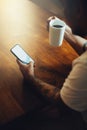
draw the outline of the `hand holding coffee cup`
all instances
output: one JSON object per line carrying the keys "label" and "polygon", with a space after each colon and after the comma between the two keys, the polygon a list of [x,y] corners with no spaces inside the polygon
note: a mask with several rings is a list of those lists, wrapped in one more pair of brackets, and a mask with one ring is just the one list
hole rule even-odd
{"label": "hand holding coffee cup", "polygon": [[61,46],[63,41],[64,35],[66,24],[61,20],[57,18],[56,19],[52,19],[49,23],[49,39],[50,45],[57,46]]}

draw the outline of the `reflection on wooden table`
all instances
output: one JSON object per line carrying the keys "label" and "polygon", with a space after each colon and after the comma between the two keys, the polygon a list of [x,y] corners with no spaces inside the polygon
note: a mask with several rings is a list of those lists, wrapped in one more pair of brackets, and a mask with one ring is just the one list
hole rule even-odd
{"label": "reflection on wooden table", "polygon": [[74,59],[78,56],[75,52],[66,41],[63,41],[63,45],[60,47],[53,47],[49,45],[48,33],[46,29],[46,22],[47,18],[54,14],[42,9],[31,2],[26,0],[2,0],[4,1],[0,1],[0,122],[1,124],[10,121],[23,114],[30,111],[31,110],[36,109],[42,106],[43,104],[38,96],[36,96],[33,92],[25,90],[25,86],[23,83],[23,78],[21,72],[20,72],[14,56],[10,53],[10,48],[17,43],[19,43],[30,55],[35,61],[36,65],[35,70],[35,75],[42,80],[55,85],[61,87],[63,83],[71,68],[71,64],[73,59]]}

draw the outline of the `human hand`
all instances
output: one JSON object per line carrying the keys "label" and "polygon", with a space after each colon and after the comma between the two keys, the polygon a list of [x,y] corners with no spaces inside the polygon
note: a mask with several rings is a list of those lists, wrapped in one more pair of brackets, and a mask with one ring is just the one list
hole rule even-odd
{"label": "human hand", "polygon": [[19,66],[20,71],[21,71],[23,76],[25,80],[29,80],[29,78],[34,77],[34,64],[35,63],[31,62],[28,64],[24,64],[17,59],[18,60],[16,60]]}
{"label": "human hand", "polygon": [[[54,19],[58,19],[62,21],[62,20],[55,16],[52,16],[48,18],[47,21],[47,29],[49,32],[49,22]],[[70,28],[71,27],[66,24],[65,31],[66,34],[65,35],[68,33],[72,33],[72,29]]]}
{"label": "human hand", "polygon": [[50,21],[57,18],[56,16],[52,16],[48,18],[47,21],[47,31],[49,31],[49,25]]}

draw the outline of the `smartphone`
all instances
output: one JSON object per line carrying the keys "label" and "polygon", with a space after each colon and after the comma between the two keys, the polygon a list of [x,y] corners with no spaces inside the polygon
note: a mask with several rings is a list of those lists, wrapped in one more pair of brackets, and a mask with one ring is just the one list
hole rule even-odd
{"label": "smartphone", "polygon": [[10,50],[13,55],[17,58],[18,58],[18,61],[19,59],[22,63],[27,64],[31,62],[31,61],[34,62],[34,61],[25,51],[19,44],[17,44],[13,46]]}

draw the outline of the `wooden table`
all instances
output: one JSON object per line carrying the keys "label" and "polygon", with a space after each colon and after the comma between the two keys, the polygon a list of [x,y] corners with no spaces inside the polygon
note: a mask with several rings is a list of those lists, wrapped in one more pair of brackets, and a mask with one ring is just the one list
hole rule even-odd
{"label": "wooden table", "polygon": [[2,124],[10,121],[32,110],[39,108],[43,105],[39,97],[34,94],[34,93],[30,91],[25,89],[25,85],[23,83],[23,78],[21,72],[20,72],[15,58],[10,52],[10,48],[17,43],[19,43],[31,56],[34,60],[36,64],[35,71],[35,75],[42,80],[43,80],[56,86],[61,87],[63,83],[71,68],[71,64],[73,59],[74,59],[78,56],[76,53],[70,46],[66,41],[63,41],[63,45],[60,47],[53,47],[49,45],[48,33],[46,29],[46,22],[47,18],[51,16],[53,14],[37,6],[33,3],[29,1],[25,0],[2,0],[4,1],[0,1],[0,124]]}

